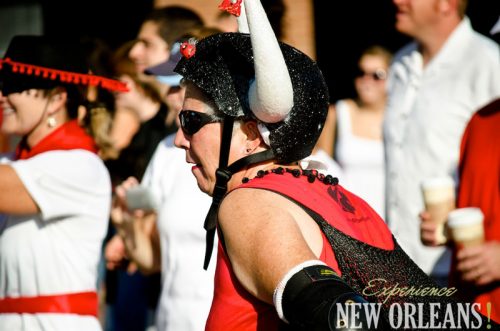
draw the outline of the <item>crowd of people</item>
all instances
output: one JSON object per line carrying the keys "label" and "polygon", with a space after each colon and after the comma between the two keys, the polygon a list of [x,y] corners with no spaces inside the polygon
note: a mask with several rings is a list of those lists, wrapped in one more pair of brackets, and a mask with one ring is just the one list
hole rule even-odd
{"label": "crowd of people", "polygon": [[[208,26],[196,11],[177,5],[154,9],[143,21],[136,38],[111,50],[47,36],[14,36],[0,64],[0,134],[19,137],[18,147],[0,157],[0,330],[127,330],[150,331],[183,330],[338,330],[358,325],[363,329],[389,330],[402,328],[393,305],[405,305],[422,308],[414,327],[475,322],[479,329],[500,330],[500,255],[500,46],[493,40],[474,31],[466,14],[467,0],[437,1],[392,0],[396,8],[396,29],[414,40],[394,54],[382,45],[372,45],[359,54],[357,72],[352,74],[356,97],[332,101],[319,65],[299,50],[282,42],[284,6],[283,1],[222,1],[216,21],[220,26]],[[478,207],[484,215],[484,241],[465,248],[433,223],[422,193],[422,182],[442,175],[454,179],[456,198],[453,208]],[[351,304],[379,305],[378,326],[370,328],[369,313],[355,313]],[[386,289],[391,287],[429,289],[430,294],[390,295]],[[432,312],[436,304],[450,307],[450,314]],[[458,321],[465,307],[471,307],[467,320]]]}

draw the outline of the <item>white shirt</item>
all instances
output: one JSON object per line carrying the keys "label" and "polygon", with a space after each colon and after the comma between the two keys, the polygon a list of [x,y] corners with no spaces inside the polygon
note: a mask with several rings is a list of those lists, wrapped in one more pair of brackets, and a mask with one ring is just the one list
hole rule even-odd
{"label": "white shirt", "polygon": [[[11,165],[40,209],[40,214],[19,216],[9,215],[0,215],[0,298],[68,294],[77,292],[96,291],[97,271],[103,239],[107,230],[111,199],[111,185],[109,175],[102,161],[93,153],[82,150],[45,152],[26,160],[11,161],[4,157],[1,161]],[[24,330],[28,331],[47,330],[101,330],[100,325],[96,317],[69,314],[0,314],[0,330]]]}
{"label": "white shirt", "polygon": [[318,149],[312,152],[314,153],[298,162],[302,169],[309,170],[315,169],[320,173],[326,175],[330,175],[334,177],[341,178],[343,176],[341,167],[337,163],[329,154],[322,149]]}
{"label": "white shirt", "polygon": [[450,253],[444,248],[430,248],[423,245],[420,239],[420,221],[418,215],[424,208],[420,186],[421,180],[434,176],[450,175],[456,177],[460,143],[465,126],[474,112],[491,100],[500,95],[500,48],[492,41],[472,30],[469,19],[465,18],[450,36],[437,55],[423,68],[422,55],[418,52],[416,43],[410,44],[398,53],[391,68],[388,84],[388,104],[384,122],[384,132],[386,159],[387,218],[391,229],[402,247],[426,273],[444,277],[449,273]]}
{"label": "white shirt", "polygon": [[159,331],[171,330],[194,331],[204,331],[213,296],[214,275],[216,260],[217,242],[215,242],[213,254],[209,268],[205,272],[203,265],[205,250],[205,239],[206,233],[203,224],[211,203],[211,198],[199,189],[195,178],[191,171],[192,165],[185,162],[185,151],[174,146],[173,141],[176,134],[172,134],[160,142],[148,166],[141,185],[150,187],[159,205],[157,225],[159,229],[162,261],[162,291],[158,306],[156,324]]}

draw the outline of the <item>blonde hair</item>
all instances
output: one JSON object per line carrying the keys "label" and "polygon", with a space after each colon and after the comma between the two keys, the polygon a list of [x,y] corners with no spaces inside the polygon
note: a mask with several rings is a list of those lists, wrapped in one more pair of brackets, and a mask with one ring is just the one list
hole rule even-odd
{"label": "blonde hair", "polygon": [[113,120],[113,116],[103,104],[91,102],[87,106],[87,113],[88,119],[86,128],[89,134],[94,138],[95,142],[99,149],[99,156],[104,160],[111,159],[115,159],[118,157],[119,153],[110,135]]}
{"label": "blonde hair", "polygon": [[[98,88],[93,98],[97,99],[100,95],[102,99],[109,98],[108,102],[96,101],[89,101],[87,98],[89,94],[87,87],[78,86],[71,84],[66,85],[47,90],[42,90],[45,97],[50,97],[55,94],[61,92],[62,88],[66,91],[68,98],[66,104],[67,115],[69,119],[77,119],[79,123],[93,139],[99,150],[99,154],[102,159],[118,158],[118,150],[115,148],[110,135],[114,109],[108,106],[114,98],[111,92]],[[80,119],[80,110],[85,110],[83,117]]]}
{"label": "blonde hair", "polygon": [[393,55],[392,54],[389,50],[382,46],[378,45],[372,45],[364,50],[361,55],[360,59],[367,55],[374,56],[378,56],[382,58],[388,67],[390,63],[391,63]]}
{"label": "blonde hair", "polygon": [[465,16],[466,11],[468,3],[468,0],[457,0],[457,10],[460,18],[464,18]]}

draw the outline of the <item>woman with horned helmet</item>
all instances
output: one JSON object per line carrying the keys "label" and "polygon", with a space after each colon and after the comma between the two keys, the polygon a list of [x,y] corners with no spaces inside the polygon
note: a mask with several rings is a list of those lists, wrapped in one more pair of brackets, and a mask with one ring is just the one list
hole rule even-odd
{"label": "woman with horned helmet", "polygon": [[[178,64],[175,70],[185,78],[186,93],[182,110],[179,115],[181,126],[176,135],[175,144],[184,150],[200,189],[214,198],[204,225],[207,232],[206,268],[209,262],[215,231],[219,237],[214,296],[206,330],[331,330],[350,327],[352,321],[360,330],[368,328],[365,313],[346,308],[349,303],[372,303],[380,309],[378,328],[387,330],[392,319],[389,313],[390,304],[397,303],[420,304],[427,309],[430,303],[450,303],[452,299],[436,295],[422,296],[370,296],[387,285],[437,287],[408,257],[394,240],[385,223],[367,203],[342,187],[337,179],[310,169],[300,169],[298,162],[310,154],[321,132],[328,109],[328,92],[322,75],[316,64],[301,52],[275,39],[259,0],[245,0],[243,14],[239,16],[241,31],[250,31],[250,35],[243,33],[222,33],[203,39]],[[220,6],[238,15],[240,0],[225,0]],[[433,317],[426,311],[423,315],[423,326]],[[374,279],[385,280],[373,284]]]}
{"label": "woman with horned helmet", "polygon": [[[111,91],[126,91],[123,83],[89,73],[89,63],[81,44],[73,44],[41,36],[16,36],[11,41],[1,65],[0,74],[1,89],[0,102],[3,113],[2,133],[22,137],[15,154],[2,157],[0,168],[0,309],[0,330],[101,330],[97,317],[98,301],[96,290],[97,270],[102,242],[107,229],[111,200],[111,185],[109,175],[101,159],[113,153],[112,144],[108,136],[111,116],[105,104],[96,98],[107,96],[112,99]],[[90,90],[98,96],[91,102],[87,101]]]}

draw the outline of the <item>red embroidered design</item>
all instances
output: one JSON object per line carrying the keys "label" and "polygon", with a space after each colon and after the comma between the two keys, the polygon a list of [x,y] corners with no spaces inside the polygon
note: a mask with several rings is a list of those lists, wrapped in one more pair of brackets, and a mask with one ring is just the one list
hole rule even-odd
{"label": "red embroidered design", "polygon": [[235,16],[239,17],[241,12],[241,4],[243,0],[223,0],[221,4],[217,7],[221,10],[226,11]]}
{"label": "red embroidered design", "polygon": [[0,69],[4,69],[4,65],[6,64],[11,66],[11,71],[14,73],[39,76],[53,80],[59,79],[62,83],[68,83],[97,86],[99,85],[103,88],[111,91],[128,92],[128,89],[125,83],[115,80],[89,74],[84,74],[65,71],[43,67],[19,62],[13,61],[8,58],[4,59],[0,59]]}
{"label": "red embroidered design", "polygon": [[[327,189],[328,194],[332,197],[335,202],[339,203],[344,211],[353,214],[355,214],[355,209],[354,207],[349,200],[347,196],[336,187],[333,190],[332,187],[328,187],[328,191]],[[340,194],[340,199],[339,197]]]}

